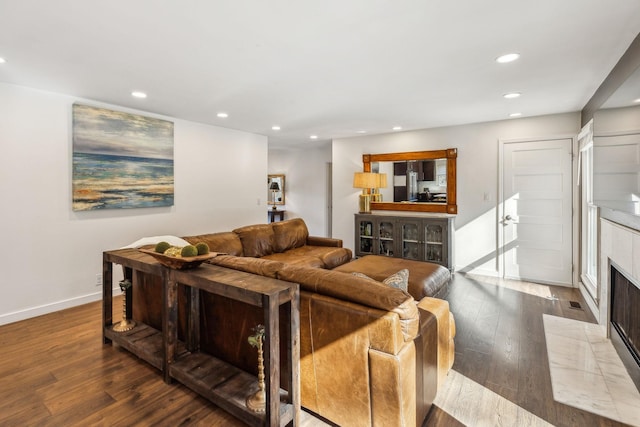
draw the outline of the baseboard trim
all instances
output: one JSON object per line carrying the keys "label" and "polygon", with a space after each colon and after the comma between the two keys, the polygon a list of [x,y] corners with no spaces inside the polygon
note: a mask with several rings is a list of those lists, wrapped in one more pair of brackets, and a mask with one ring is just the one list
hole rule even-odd
{"label": "baseboard trim", "polygon": [[[0,314],[0,326],[16,322],[51,313],[84,304],[101,300],[102,298],[102,291],[97,292],[60,301],[28,308],[4,314]],[[113,296],[118,295],[122,292],[118,286],[113,289]]]}

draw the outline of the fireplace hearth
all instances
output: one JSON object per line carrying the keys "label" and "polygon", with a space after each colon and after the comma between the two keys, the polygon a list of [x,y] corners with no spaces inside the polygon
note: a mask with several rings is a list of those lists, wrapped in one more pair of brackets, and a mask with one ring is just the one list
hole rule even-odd
{"label": "fireplace hearth", "polygon": [[612,263],[611,268],[611,279],[610,336],[612,342],[636,386],[640,391],[640,286],[629,278]]}

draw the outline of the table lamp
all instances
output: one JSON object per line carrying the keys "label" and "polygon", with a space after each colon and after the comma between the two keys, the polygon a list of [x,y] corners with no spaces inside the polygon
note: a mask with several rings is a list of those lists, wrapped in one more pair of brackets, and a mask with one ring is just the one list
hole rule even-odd
{"label": "table lamp", "polygon": [[370,213],[371,193],[371,189],[375,188],[378,184],[378,178],[376,173],[366,172],[355,172],[353,180],[353,188],[362,188],[362,193],[359,197],[359,213]]}
{"label": "table lamp", "polygon": [[276,207],[276,202],[275,198],[276,196],[276,192],[280,191],[280,189],[279,185],[277,181],[273,181],[270,183],[269,190],[273,191],[272,192],[272,201],[273,205],[272,209],[274,210],[278,209]]}

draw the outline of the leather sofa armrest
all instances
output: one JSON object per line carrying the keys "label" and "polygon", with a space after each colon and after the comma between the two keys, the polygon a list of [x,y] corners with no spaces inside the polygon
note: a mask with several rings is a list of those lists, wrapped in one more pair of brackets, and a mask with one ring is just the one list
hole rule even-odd
{"label": "leather sofa armrest", "polygon": [[436,396],[438,388],[439,373],[438,364],[439,364],[438,325],[436,316],[430,312],[419,308],[420,314],[420,330],[418,336],[414,339],[414,343],[416,351],[416,408],[418,425],[422,425],[428,414],[431,408]]}
{"label": "leather sofa armrest", "polygon": [[425,297],[418,302],[417,307],[421,312],[420,319],[430,316],[424,316],[422,312],[434,317],[437,323],[438,355],[438,386],[442,385],[454,363],[455,351],[454,337],[456,332],[455,327],[455,321],[453,316],[449,309],[448,301],[437,298]]}
{"label": "leather sofa armrest", "polygon": [[343,247],[343,241],[340,239],[329,238],[325,237],[313,236],[307,236],[307,245],[312,246],[322,246],[339,247]]}

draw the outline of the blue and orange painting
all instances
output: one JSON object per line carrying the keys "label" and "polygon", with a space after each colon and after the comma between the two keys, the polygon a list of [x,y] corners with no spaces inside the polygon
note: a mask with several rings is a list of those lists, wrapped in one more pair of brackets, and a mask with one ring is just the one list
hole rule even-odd
{"label": "blue and orange painting", "polygon": [[174,205],[173,123],[169,121],[78,104],[73,104],[73,211],[83,211],[104,209],[137,208],[170,206]]}

